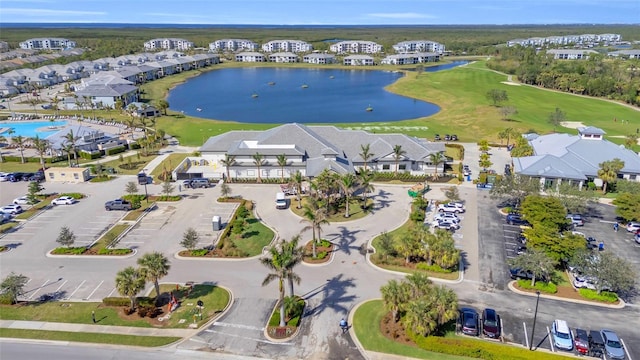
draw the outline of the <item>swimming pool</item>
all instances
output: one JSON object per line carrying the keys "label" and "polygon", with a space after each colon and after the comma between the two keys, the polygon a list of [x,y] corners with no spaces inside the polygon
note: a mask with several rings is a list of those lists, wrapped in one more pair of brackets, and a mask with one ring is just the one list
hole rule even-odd
{"label": "swimming pool", "polygon": [[[24,137],[34,137],[37,135],[41,138],[45,138],[59,131],[61,126],[65,126],[68,122],[64,121],[40,121],[32,122],[28,121],[20,122],[13,121],[11,122],[0,122],[0,135],[7,137],[23,136]],[[11,129],[15,132],[13,134],[9,134],[9,129]],[[49,127],[55,127],[55,129],[49,129]]]}

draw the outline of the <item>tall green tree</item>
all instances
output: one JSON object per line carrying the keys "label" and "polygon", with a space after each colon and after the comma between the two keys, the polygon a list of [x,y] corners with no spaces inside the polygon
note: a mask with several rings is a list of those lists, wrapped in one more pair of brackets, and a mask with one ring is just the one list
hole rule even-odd
{"label": "tall green tree", "polygon": [[625,147],[629,149],[633,149],[634,146],[638,145],[638,138],[639,138],[638,134],[628,134],[625,138]]}
{"label": "tall green tree", "polygon": [[37,204],[40,200],[38,198],[38,194],[45,188],[37,181],[30,181],[28,189],[27,198],[29,205],[33,205]]}
{"label": "tall green tree", "polygon": [[367,164],[368,162],[375,154],[370,151],[370,144],[368,143],[366,144],[362,144],[360,145],[361,151],[358,155],[363,159],[364,165],[364,169],[367,170]]}
{"label": "tall green tree", "polygon": [[156,106],[159,111],[163,113],[162,114],[166,116],[167,114],[167,109],[170,107],[168,102],[166,100],[162,99],[156,101]]}
{"label": "tall green tree", "polygon": [[125,187],[125,191],[130,195],[132,195],[138,192],[138,188],[137,184],[133,181],[131,181],[127,183]]}
{"label": "tall green tree", "polygon": [[620,216],[625,220],[634,221],[640,220],[640,194],[634,194],[625,192],[620,194],[613,200],[613,204],[616,205],[616,214]]}
{"label": "tall green tree", "polygon": [[566,115],[560,108],[556,107],[554,112],[548,115],[548,121],[553,127],[554,132],[555,132],[557,127],[567,120]]}
{"label": "tall green tree", "polygon": [[300,239],[300,235],[298,234],[289,241],[283,241],[281,245],[281,250],[288,261],[286,263],[284,267],[285,269],[285,277],[287,281],[289,290],[289,297],[294,297],[294,284],[300,284],[301,280],[300,276],[294,272],[295,267],[301,263],[304,255],[304,246],[299,245]]}
{"label": "tall green tree", "polygon": [[599,164],[599,168],[597,172],[598,177],[603,181],[603,194],[606,194],[608,184],[615,182],[620,171],[625,165],[624,161],[617,158],[613,158],[615,159],[609,161],[605,161]]}
{"label": "tall green tree", "polygon": [[257,182],[260,183],[262,182],[261,175],[261,167],[266,164],[265,163],[264,155],[261,154],[256,152],[256,154],[252,156],[254,164],[256,165],[257,169]]}
{"label": "tall green tree", "polygon": [[539,180],[527,176],[516,174],[510,174],[512,175],[502,177],[495,182],[490,192],[491,199],[499,199],[513,205],[519,205],[527,196],[540,193],[540,184]]}
{"label": "tall green tree", "polygon": [[128,297],[130,301],[130,313],[135,310],[137,303],[137,295],[145,288],[145,276],[139,269],[129,266],[118,272],[116,275],[115,281],[116,289],[120,295]]}
{"label": "tall green tree", "polygon": [[299,170],[295,172],[291,178],[291,183],[294,187],[296,190],[296,197],[298,205],[297,206],[298,209],[302,208],[301,202],[302,194],[302,184],[304,180],[302,173]]}
{"label": "tall green tree", "polygon": [[406,155],[406,151],[402,149],[402,145],[394,145],[393,150],[393,155],[395,162],[395,172],[394,174],[396,177],[399,170],[399,161]]}
{"label": "tall green tree", "polygon": [[183,235],[183,239],[179,244],[188,250],[192,251],[196,248],[199,241],[199,236],[196,230],[195,229],[191,227],[187,229]]}
{"label": "tall green tree", "polygon": [[[6,137],[1,135],[0,136],[0,144],[6,144],[8,141]],[[1,151],[0,152],[0,163],[3,163],[4,161]],[[2,148],[3,147],[0,147],[0,151]]]}
{"label": "tall green tree", "polygon": [[400,310],[403,305],[408,302],[408,287],[406,282],[403,282],[392,279],[387,284],[382,286],[380,290],[381,292],[383,301],[387,310],[392,311],[392,317],[394,320],[396,322],[400,320]]}
{"label": "tall green tree", "polygon": [[16,274],[12,272],[7,276],[6,276],[0,284],[0,294],[9,298],[11,304],[16,304],[18,301],[18,297],[24,294],[24,288],[29,281],[28,277],[21,274]]}
{"label": "tall green tree", "polygon": [[280,307],[280,319],[279,326],[283,327],[286,325],[285,320],[285,306],[284,302],[285,292],[284,284],[287,274],[286,266],[290,260],[289,256],[283,250],[282,243],[270,247],[268,256],[260,259],[261,264],[267,267],[270,271],[262,282],[262,286],[266,286],[274,280],[278,282],[278,290],[279,296],[278,303]]}
{"label": "tall green tree", "polygon": [[281,182],[284,183],[284,176],[285,168],[288,164],[288,160],[286,155],[284,154],[280,154],[282,155],[277,155],[277,162],[281,169]]}
{"label": "tall green tree", "polygon": [[224,159],[221,159],[220,162],[224,167],[225,165],[226,177],[225,182],[232,182],[232,180],[230,176],[230,167],[234,165],[236,160],[236,156],[230,155],[226,152],[225,155]]}
{"label": "tall green tree", "polygon": [[167,275],[171,267],[169,260],[165,255],[159,252],[154,252],[145,254],[137,260],[137,263],[140,267],[141,273],[146,280],[153,283],[156,293],[156,297],[160,296],[159,280]]}
{"label": "tall green tree", "polygon": [[67,226],[63,226],[61,229],[59,234],[56,240],[56,242],[63,246],[69,247],[73,245],[75,241],[76,237],[76,236]]}
{"label": "tall green tree", "polygon": [[536,279],[550,279],[550,274],[552,273],[557,262],[551,258],[543,251],[535,249],[530,249],[524,253],[508,260],[509,265],[515,268],[521,269],[523,271],[533,274],[531,281],[531,286],[535,286]]}
{"label": "tall green tree", "polygon": [[362,206],[363,209],[367,208],[368,193],[374,192],[375,188],[372,183],[374,179],[374,173],[370,170],[364,169],[358,173],[358,180],[362,194],[363,205]]}
{"label": "tall green tree", "polygon": [[77,155],[77,141],[81,138],[78,136],[74,135],[73,130],[69,130],[69,134],[68,132],[64,137],[64,141],[69,145],[72,152],[74,156],[74,160],[76,161],[76,165],[78,164]]}
{"label": "tall green tree", "polygon": [[551,197],[538,195],[529,195],[524,200],[521,207],[521,212],[525,219],[535,227],[543,227],[551,230],[557,233],[562,230],[568,227],[569,222],[566,218],[567,212],[565,208],[559,199]]}
{"label": "tall green tree", "polygon": [[321,239],[321,226],[329,223],[326,217],[326,210],[322,207],[319,206],[318,201],[310,197],[309,200],[303,207],[303,219],[300,221],[310,223],[303,230],[312,229],[312,257],[315,258],[317,257],[317,251],[316,247],[318,238]]}
{"label": "tall green tree", "polygon": [[436,152],[429,154],[429,162],[434,165],[434,175],[437,179],[438,175],[438,165],[445,162],[447,160],[445,155],[441,152]]}
{"label": "tall green tree", "polygon": [[38,135],[37,134],[33,140],[33,144],[34,148],[40,159],[40,164],[43,171],[46,169],[44,156],[50,151],[51,147],[51,145],[49,141],[45,139],[40,139]]}
{"label": "tall green tree", "polygon": [[505,90],[495,89],[490,89],[485,95],[487,99],[491,102],[493,106],[498,106],[502,103],[508,101],[508,95],[506,91]]}
{"label": "tall green tree", "polygon": [[357,183],[357,179],[355,175],[351,173],[346,173],[341,177],[340,181],[340,185],[344,194],[346,198],[345,206],[346,208],[344,217],[350,217],[349,208],[350,199],[353,192]]}
{"label": "tall green tree", "polygon": [[520,136],[515,138],[515,146],[511,151],[511,155],[513,158],[517,157],[521,157],[532,156],[534,153],[534,149],[524,137]]}
{"label": "tall green tree", "polygon": [[606,289],[618,293],[631,291],[637,282],[633,265],[628,261],[619,257],[610,251],[598,253],[598,256],[593,256],[592,252],[588,250],[584,250],[575,254],[571,262],[572,265],[579,269],[584,276],[592,279],[597,292],[600,293]]}
{"label": "tall green tree", "polygon": [[12,137],[12,143],[14,143],[17,147],[20,153],[21,159],[21,163],[25,164],[24,150],[26,143],[26,138],[21,135],[17,135],[19,136]]}

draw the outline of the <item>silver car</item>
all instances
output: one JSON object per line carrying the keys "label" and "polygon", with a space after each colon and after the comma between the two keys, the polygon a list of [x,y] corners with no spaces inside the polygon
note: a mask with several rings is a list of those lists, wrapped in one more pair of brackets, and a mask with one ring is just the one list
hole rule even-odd
{"label": "silver car", "polygon": [[621,342],[616,333],[611,330],[602,329],[601,332],[605,345],[606,357],[610,359],[625,359],[625,351],[623,347]]}

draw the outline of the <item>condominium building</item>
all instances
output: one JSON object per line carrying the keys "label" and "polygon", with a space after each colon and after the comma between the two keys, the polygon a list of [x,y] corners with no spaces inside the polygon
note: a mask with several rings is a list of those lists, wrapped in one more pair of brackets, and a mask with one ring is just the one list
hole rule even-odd
{"label": "condominium building", "polygon": [[194,47],[194,43],[184,39],[176,38],[159,38],[157,39],[153,39],[145,42],[144,45],[145,50],[150,50],[150,51],[163,49],[166,50],[174,49],[177,50],[188,50]]}
{"label": "condominium building", "polygon": [[25,49],[48,50],[61,50],[70,48],[74,48],[76,46],[76,42],[68,39],[62,38],[33,38],[19,43],[20,48]]}
{"label": "condominium building", "polygon": [[382,51],[382,45],[376,43],[371,41],[341,41],[330,46],[330,51],[337,53],[366,53],[371,54],[378,53]]}
{"label": "condominium building", "polygon": [[440,55],[436,53],[430,52],[432,53],[419,53],[397,54],[388,55],[388,56],[381,60],[381,64],[398,65],[418,64],[423,63],[432,62],[436,62],[440,61]]}
{"label": "condominium building", "polygon": [[258,47],[258,44],[252,41],[245,39],[221,39],[210,43],[209,46],[210,50],[215,52],[236,51],[257,51]]}
{"label": "condominium building", "polygon": [[507,46],[516,46],[514,45],[529,46],[542,47],[550,45],[557,45],[559,46],[573,44],[589,46],[590,45],[603,43],[606,44],[618,42],[622,40],[621,34],[582,34],[580,35],[567,35],[543,37],[535,37],[524,39],[514,39],[507,41]]}
{"label": "condominium building", "polygon": [[304,52],[309,52],[313,50],[313,46],[309,43],[303,41],[297,40],[272,40],[262,45],[262,50],[266,52],[291,52],[295,53]]}
{"label": "condominium building", "polygon": [[423,52],[437,53],[441,55],[445,52],[445,46],[437,42],[428,40],[412,40],[410,41],[404,41],[397,43],[393,45],[393,49],[398,53]]}

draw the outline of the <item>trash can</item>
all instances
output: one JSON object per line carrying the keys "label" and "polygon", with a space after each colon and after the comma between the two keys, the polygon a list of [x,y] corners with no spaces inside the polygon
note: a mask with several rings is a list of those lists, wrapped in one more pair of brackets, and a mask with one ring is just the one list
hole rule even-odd
{"label": "trash can", "polygon": [[217,231],[221,230],[221,220],[220,216],[213,216],[212,221],[212,223],[213,231]]}
{"label": "trash can", "polygon": [[603,251],[604,249],[604,242],[600,241],[598,247],[599,251]]}

